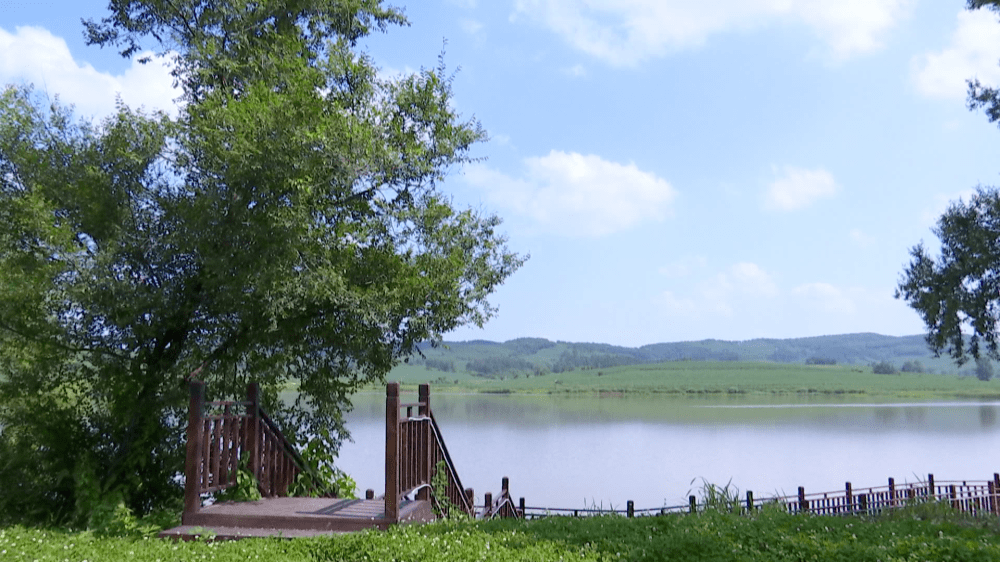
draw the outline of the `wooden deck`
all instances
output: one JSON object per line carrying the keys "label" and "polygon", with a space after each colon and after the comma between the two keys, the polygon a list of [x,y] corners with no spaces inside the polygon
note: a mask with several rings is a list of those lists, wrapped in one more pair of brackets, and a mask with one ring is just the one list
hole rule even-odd
{"label": "wooden deck", "polygon": [[[182,526],[162,532],[160,537],[185,539],[208,535],[218,539],[231,539],[266,536],[297,537],[357,531],[375,528],[384,530],[396,522],[386,517],[384,501],[380,499],[370,500],[358,500],[323,498],[272,497],[250,502],[225,502],[204,507],[197,512],[185,514]],[[399,504],[400,522],[424,522],[434,520],[430,502],[405,500]]]}

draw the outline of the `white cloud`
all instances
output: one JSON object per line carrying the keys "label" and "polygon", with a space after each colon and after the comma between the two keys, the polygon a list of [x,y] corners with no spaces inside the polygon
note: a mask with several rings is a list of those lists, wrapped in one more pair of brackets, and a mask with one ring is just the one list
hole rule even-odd
{"label": "white cloud", "polygon": [[651,173],[640,170],[632,163],[622,164],[605,160],[595,155],[584,155],[553,150],[547,156],[525,158],[526,175],[523,179],[513,178],[483,165],[466,167],[466,180],[472,185],[485,191],[491,204],[508,209],[531,223],[532,227],[571,236],[600,236],[628,229],[644,222],[661,220],[670,214],[670,205],[677,195],[676,190],[666,181]]}
{"label": "white cloud", "polygon": [[681,49],[701,46],[710,35],[737,29],[753,28],[773,23],[796,22],[810,27],[827,44],[834,57],[841,58],[879,48],[883,34],[907,13],[912,0],[720,0],[712,2],[696,2],[686,0],[516,0],[513,18],[521,16],[537,21],[554,32],[575,48],[617,66],[628,66]]}
{"label": "white cloud", "polygon": [[781,170],[781,175],[770,184],[765,195],[765,207],[781,211],[791,211],[801,209],[813,204],[816,200],[834,195],[837,190],[837,185],[832,175],[824,169],[809,170],[790,166],[786,166]]}
{"label": "white cloud", "polygon": [[707,259],[700,256],[698,257],[690,257],[682,259],[660,267],[657,272],[666,277],[673,278],[685,277],[689,275],[695,270],[706,267]]}
{"label": "white cloud", "polygon": [[854,314],[856,310],[856,306],[853,300],[838,288],[828,283],[818,282],[800,285],[794,288],[791,293],[805,303],[826,312],[831,313]]}
{"label": "white cloud", "polygon": [[53,96],[58,95],[63,102],[75,105],[77,113],[85,117],[103,117],[115,112],[116,96],[120,95],[122,100],[131,107],[144,106],[147,110],[156,109],[176,113],[177,107],[174,101],[181,93],[172,86],[172,78],[162,59],[156,58],[145,65],[134,62],[122,75],[114,75],[96,70],[90,63],[76,61],[64,40],[41,27],[16,27],[14,34],[0,28],[0,83],[33,83],[38,90]]}
{"label": "white cloud", "polygon": [[567,74],[574,77],[583,77],[587,75],[586,68],[580,64],[575,65],[564,69],[563,71]]}
{"label": "white cloud", "polygon": [[[716,318],[731,318],[744,315],[751,310],[755,311],[774,302],[781,292],[772,275],[756,264],[749,262],[739,262],[717,273],[691,285],[688,295],[678,295],[673,291],[663,291],[655,302],[672,314],[698,317],[700,321]],[[705,260],[701,258],[693,260],[685,260],[661,269],[661,272],[669,277],[679,278],[688,275],[692,269],[704,266]]]}
{"label": "white cloud", "polygon": [[483,24],[475,20],[471,19],[461,19],[459,23],[463,31],[468,34],[473,35],[477,34],[483,27]]}
{"label": "white cloud", "polygon": [[957,15],[957,26],[949,46],[939,52],[920,55],[912,59],[912,72],[918,91],[930,97],[964,99],[967,89],[966,80],[977,78],[985,84],[1000,84],[1000,69],[997,62],[1000,58],[1000,25],[994,12],[984,9],[972,11],[964,10]]}

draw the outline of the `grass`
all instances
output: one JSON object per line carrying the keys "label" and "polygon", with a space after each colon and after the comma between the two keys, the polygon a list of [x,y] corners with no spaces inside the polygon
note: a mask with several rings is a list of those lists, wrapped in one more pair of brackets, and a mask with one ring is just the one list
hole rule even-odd
{"label": "grass", "polygon": [[663,363],[583,370],[527,376],[523,374],[494,379],[473,376],[467,373],[446,373],[417,366],[403,365],[393,370],[386,379],[398,381],[407,389],[421,383],[433,383],[437,392],[556,394],[577,393],[668,394],[680,396],[727,395],[854,395],[916,399],[943,398],[971,398],[1000,399],[1000,380],[985,382],[973,378],[919,373],[902,373],[894,375],[875,375],[867,368],[856,366],[817,366],[760,362],[674,361]]}
{"label": "grass", "polygon": [[433,561],[528,560],[542,562],[561,560],[598,561],[736,561],[823,560],[863,561],[948,560],[960,562],[1000,559],[1000,537],[996,518],[978,519],[954,513],[944,506],[919,506],[876,519],[793,515],[769,508],[749,517],[711,510],[697,515],[671,515],[630,519],[619,516],[580,518],[555,517],[531,521],[499,520],[483,522],[438,522],[430,525],[398,527],[386,532],[371,532],[296,540],[254,539],[231,542],[200,541],[184,543],[153,539],[146,535],[110,537],[90,533],[10,527],[0,530],[0,560],[16,562],[81,561],[255,560],[284,561]]}

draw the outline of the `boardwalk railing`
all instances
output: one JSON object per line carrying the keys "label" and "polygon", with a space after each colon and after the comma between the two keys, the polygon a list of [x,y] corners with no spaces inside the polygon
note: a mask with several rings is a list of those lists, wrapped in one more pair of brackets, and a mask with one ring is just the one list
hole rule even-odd
{"label": "boardwalk railing", "polygon": [[523,518],[525,510],[524,498],[520,498],[520,502],[516,506],[509,492],[509,477],[502,477],[501,491],[495,499],[489,492],[485,494],[484,508],[479,516],[484,519],[499,518]]}
{"label": "boardwalk railing", "polygon": [[[466,514],[473,514],[473,491],[463,487],[431,408],[429,385],[423,384],[419,386],[418,403],[401,403],[398,383],[387,383],[386,392],[386,431],[385,516],[392,521],[399,521],[400,499],[415,493],[415,499],[431,501],[441,509],[447,510],[449,506],[454,506]],[[434,477],[440,465],[444,470],[445,493],[443,498],[435,497],[433,489]]]}
{"label": "boardwalk railing", "polygon": [[[995,473],[990,481],[935,481],[933,473],[924,481],[898,484],[890,477],[886,486],[855,489],[849,481],[842,490],[818,493],[806,493],[804,487],[799,487],[796,495],[761,498],[755,498],[751,491],[747,491],[745,499],[736,497],[728,498],[728,508],[743,513],[758,510],[768,505],[776,505],[789,512],[823,515],[873,515],[920,503],[942,502],[963,513],[1000,516],[1000,473]],[[699,504],[696,496],[690,496],[688,504],[636,510],[631,499],[626,504],[625,509],[596,507],[579,509],[526,506],[524,498],[520,498],[519,505],[516,509],[520,516],[531,518],[559,515],[584,516],[617,514],[629,517],[683,512],[696,513],[707,509],[724,507],[717,501],[711,505]]]}
{"label": "boardwalk railing", "polygon": [[[265,497],[284,496],[300,472],[310,472],[300,455],[260,406],[260,390],[256,382],[248,385],[246,401],[205,401],[205,382],[191,381],[190,386],[190,399],[185,472],[185,499],[184,514],[195,513],[201,508],[201,495],[221,491],[236,484],[240,461],[256,477],[261,495]],[[323,495],[332,495],[320,480],[313,478],[312,485]]]}

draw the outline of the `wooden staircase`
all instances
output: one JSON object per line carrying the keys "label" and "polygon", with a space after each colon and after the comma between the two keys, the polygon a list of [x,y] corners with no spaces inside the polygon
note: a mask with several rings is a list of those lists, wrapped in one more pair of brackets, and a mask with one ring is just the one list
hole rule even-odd
{"label": "wooden staircase", "polygon": [[[488,493],[481,514],[474,508],[474,491],[463,487],[430,405],[430,386],[420,384],[417,403],[401,403],[398,383],[389,383],[386,388],[385,495],[376,498],[370,490],[365,500],[336,498],[310,471],[306,463],[260,406],[258,385],[250,383],[245,402],[205,402],[205,383],[193,380],[191,388],[185,479],[185,504],[181,526],[162,532],[159,536],[187,539],[199,536],[229,539],[259,536],[304,536],[355,531],[372,528],[385,529],[394,524],[433,521],[435,507],[440,514],[454,508],[472,516],[520,516],[507,494],[506,478],[496,501]],[[241,463],[256,477],[262,498],[256,501],[215,503],[203,506],[205,497],[235,485]],[[305,478],[316,497],[288,497],[288,488],[298,478]],[[443,497],[436,498],[432,484],[439,469],[445,470]]]}

